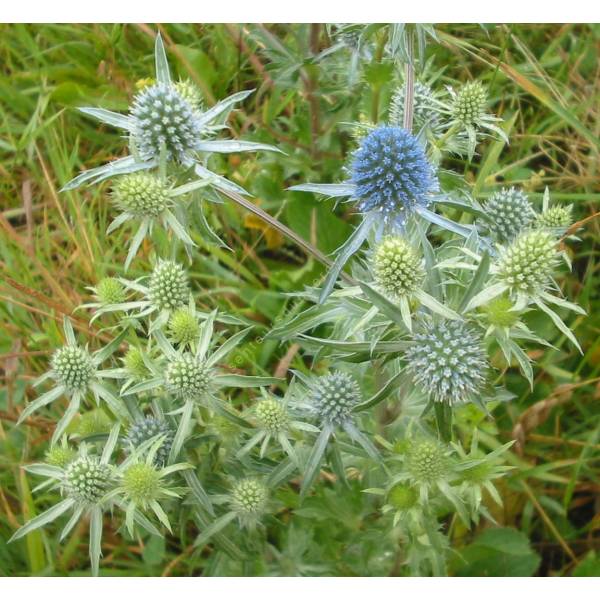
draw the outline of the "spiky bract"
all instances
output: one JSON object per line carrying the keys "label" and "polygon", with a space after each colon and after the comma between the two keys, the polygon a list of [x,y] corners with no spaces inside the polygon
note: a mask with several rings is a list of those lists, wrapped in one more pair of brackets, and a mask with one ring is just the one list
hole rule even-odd
{"label": "spiky bract", "polygon": [[160,310],[166,310],[175,309],[183,305],[187,302],[189,294],[189,287],[187,274],[181,265],[172,261],[165,261],[161,260],[154,269],[151,276],[149,286],[149,293],[151,302]]}
{"label": "spiky bract", "polygon": [[57,380],[70,391],[85,391],[95,372],[95,367],[88,351],[80,346],[70,345],[66,345],[54,352],[52,359],[52,367]]}
{"label": "spiky bract", "polygon": [[377,247],[374,254],[374,275],[376,283],[388,296],[397,297],[408,295],[421,287],[425,274],[421,258],[413,248],[403,237],[387,237]]}
{"label": "spiky bract", "polygon": [[534,213],[533,208],[525,193],[514,188],[504,188],[492,194],[484,206],[484,211],[486,215],[487,227],[494,237],[500,241],[507,241],[511,240],[527,227],[532,221],[534,217]]}
{"label": "spiky bract", "polygon": [[156,175],[145,172],[138,172],[125,175],[117,180],[112,191],[112,197],[114,202],[121,211],[129,213],[137,217],[159,217],[169,205],[169,187],[165,181]]}
{"label": "spiky bract", "polygon": [[406,353],[407,365],[415,383],[421,387],[434,401],[456,404],[468,401],[480,393],[485,383],[485,377],[488,363],[480,334],[471,327],[460,321],[444,321],[439,323],[425,324],[421,332],[415,333],[412,345]]}
{"label": "spiky bract", "polygon": [[111,478],[111,470],[109,466],[100,462],[98,458],[90,456],[81,456],[68,464],[65,470],[65,474],[64,483],[67,494],[72,498],[79,502],[87,504],[97,504],[107,491]]}
{"label": "spiky bract", "polygon": [[373,130],[363,139],[360,147],[355,154],[352,169],[351,182],[356,185],[355,197],[359,199],[359,208],[363,211],[377,211],[382,213],[386,219],[390,219],[399,225],[403,224],[416,205],[427,205],[429,201],[427,195],[433,184],[432,169],[422,148],[416,138],[407,131],[399,127],[382,126]]}
{"label": "spiky bract", "polygon": [[167,157],[183,162],[188,161],[188,154],[196,149],[201,135],[201,126],[198,119],[198,114],[186,99],[171,85],[158,83],[144,89],[135,97],[131,111],[131,117],[133,121],[133,142],[138,153],[143,160],[157,159],[160,155],[163,147]]}
{"label": "spiky bract", "polygon": [[515,239],[511,245],[506,248],[500,257],[498,265],[498,278],[514,291],[520,292],[531,295],[544,288],[550,281],[556,262],[557,253],[555,236],[549,230],[537,229],[524,232]]}

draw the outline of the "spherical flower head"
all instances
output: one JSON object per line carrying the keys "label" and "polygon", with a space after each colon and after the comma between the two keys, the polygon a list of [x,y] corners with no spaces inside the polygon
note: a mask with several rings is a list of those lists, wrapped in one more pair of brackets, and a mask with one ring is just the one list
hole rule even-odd
{"label": "spherical flower head", "polygon": [[167,388],[170,392],[183,399],[200,399],[209,389],[211,381],[211,370],[205,363],[199,360],[192,355],[188,353],[176,358],[168,363],[165,376],[166,384]]}
{"label": "spherical flower head", "polygon": [[513,290],[528,294],[535,294],[539,289],[543,289],[550,280],[555,265],[557,253],[555,236],[549,230],[537,229],[522,233],[505,250],[500,257],[498,265],[498,278]]}
{"label": "spherical flower head", "polygon": [[100,434],[108,433],[112,427],[113,424],[111,420],[102,409],[94,409],[83,414],[80,419],[77,425],[77,432],[80,436],[85,437]]}
{"label": "spherical flower head", "polygon": [[518,312],[512,311],[513,303],[507,296],[498,296],[490,301],[484,306],[482,308],[486,321],[491,325],[503,328],[509,328],[516,324],[519,318]]}
{"label": "spherical flower head", "polygon": [[142,350],[134,346],[130,346],[123,358],[123,365],[129,376],[133,378],[136,381],[141,381],[148,375],[148,369],[144,361]]}
{"label": "spherical flower head", "polygon": [[381,126],[373,130],[363,139],[360,147],[355,154],[352,166],[351,182],[356,186],[355,197],[359,198],[359,208],[363,211],[379,211],[389,220],[401,226],[417,205],[426,206],[429,202],[427,194],[434,185],[433,173],[424,151],[415,137],[400,127]]}
{"label": "spherical flower head", "polygon": [[388,295],[392,297],[400,297],[408,295],[420,288],[423,282],[425,274],[421,258],[408,242],[403,238],[395,236],[386,238],[377,246],[374,255],[374,275],[377,285]]}
{"label": "spherical flower head", "polygon": [[268,490],[261,482],[253,478],[247,478],[239,481],[234,485],[231,500],[232,509],[242,517],[257,518],[264,512],[268,498]]}
{"label": "spherical flower head", "polygon": [[137,504],[145,505],[156,499],[159,494],[160,488],[160,473],[155,467],[144,462],[139,462],[127,467],[123,473],[122,482],[123,489],[128,499]]}
{"label": "spherical flower head", "polygon": [[158,176],[145,172],[126,174],[118,179],[112,191],[112,199],[121,211],[129,213],[139,218],[148,217],[154,218],[160,216],[169,204],[169,186]]}
{"label": "spherical flower head", "polygon": [[419,496],[417,491],[413,486],[403,483],[398,483],[389,490],[387,497],[387,501],[397,510],[408,510],[416,505]]}
{"label": "spherical flower head", "polygon": [[[426,125],[430,125],[433,129],[440,123],[440,116],[437,110],[432,89],[428,85],[417,81],[414,85],[413,118],[414,129],[418,131]],[[404,110],[406,94],[406,85],[402,84],[393,94],[390,106],[389,117],[390,124],[403,127]]]}
{"label": "spherical flower head", "polygon": [[197,317],[186,308],[183,307],[176,310],[171,316],[168,324],[170,336],[176,343],[184,345],[190,344],[198,338],[200,330],[200,326]]}
{"label": "spherical flower head", "polygon": [[454,117],[460,122],[465,125],[472,125],[481,117],[484,112],[487,101],[487,92],[480,82],[476,81],[465,84],[458,92],[454,100],[453,109]]}
{"label": "spherical flower head", "polygon": [[135,448],[139,448],[144,442],[158,436],[164,436],[164,440],[155,455],[154,464],[158,466],[163,466],[167,462],[173,441],[175,433],[173,429],[166,421],[151,416],[147,416],[138,420],[132,424],[127,433],[126,440],[126,446]]}
{"label": "spherical flower head", "polygon": [[126,296],[124,286],[118,279],[111,277],[106,277],[101,280],[96,287],[96,294],[99,302],[103,305],[119,304],[126,300]]}
{"label": "spherical flower head", "polygon": [[197,113],[192,105],[171,85],[158,83],[144,89],[135,97],[131,111],[131,117],[133,121],[133,139],[135,147],[140,156],[144,160],[151,160],[159,157],[163,146],[166,152],[167,158],[185,162],[188,154],[196,149],[202,132]]}
{"label": "spherical flower head", "polygon": [[504,188],[499,191],[495,192],[484,205],[484,211],[487,216],[487,227],[497,240],[502,241],[507,241],[511,240],[527,227],[532,222],[534,215],[533,208],[525,193],[514,188]]}
{"label": "spherical flower head", "polygon": [[160,310],[169,310],[178,308],[186,303],[189,295],[189,287],[187,274],[181,265],[171,261],[159,261],[152,273],[149,285],[149,291],[150,299],[154,306]]}
{"label": "spherical flower head", "polygon": [[556,229],[566,229],[573,223],[572,210],[572,205],[564,206],[558,205],[553,207],[552,207],[538,215],[536,225],[541,228]]}
{"label": "spherical flower head", "polygon": [[203,104],[203,99],[199,87],[189,80],[180,80],[173,85],[178,93],[194,110],[201,111]]}
{"label": "spherical flower head", "polygon": [[47,464],[64,469],[75,457],[76,453],[74,449],[65,445],[55,445],[48,450],[45,455],[45,460]]}
{"label": "spherical flower head", "polygon": [[421,484],[430,484],[442,479],[447,472],[449,467],[447,452],[443,446],[435,440],[425,439],[413,441],[406,455],[406,468],[412,479]]}
{"label": "spherical flower head", "polygon": [[340,423],[349,418],[354,407],[361,402],[362,395],[358,384],[351,375],[338,371],[318,378],[313,382],[311,393],[311,404],[320,418],[325,421],[335,423]]}
{"label": "spherical flower head", "polygon": [[289,419],[287,412],[281,403],[273,399],[267,399],[261,401],[256,405],[255,410],[256,418],[258,422],[259,426],[271,433],[276,434],[287,427]]}
{"label": "spherical flower head", "polygon": [[79,346],[67,345],[59,349],[53,354],[52,361],[52,367],[58,381],[70,391],[85,391],[95,372],[95,367],[91,357],[87,350]]}
{"label": "spherical flower head", "polygon": [[105,494],[110,483],[112,473],[108,465],[100,463],[99,459],[95,457],[85,456],[81,456],[69,463],[65,470],[65,478],[64,482],[67,493],[70,497],[81,503],[92,504],[98,503],[101,498]]}
{"label": "spherical flower head", "polygon": [[415,383],[420,386],[435,401],[456,404],[469,401],[473,396],[480,393],[485,383],[485,374],[488,364],[481,336],[472,328],[460,321],[446,321],[442,322],[426,325],[420,333],[415,333],[412,345],[406,355],[409,370]]}

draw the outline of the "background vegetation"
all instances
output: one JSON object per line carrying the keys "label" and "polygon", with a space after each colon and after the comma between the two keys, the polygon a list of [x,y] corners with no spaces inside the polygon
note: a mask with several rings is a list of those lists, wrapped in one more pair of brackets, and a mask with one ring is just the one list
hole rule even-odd
{"label": "background vegetation", "polygon": [[[536,386],[532,393],[521,375],[507,371],[507,386],[518,398],[498,408],[484,427],[503,441],[517,439],[509,460],[520,468],[500,483],[505,509],[493,513],[501,529],[486,529],[488,522],[469,534],[454,522],[451,533],[456,555],[452,570],[457,575],[600,575],[600,303],[598,183],[600,88],[599,27],[584,25],[456,25],[436,27],[439,39],[428,44],[426,54],[439,85],[480,78],[489,88],[494,110],[508,122],[511,144],[490,140],[471,161],[443,165],[463,173],[480,199],[500,185],[522,185],[538,203],[547,185],[555,202],[574,203],[576,219],[582,223],[572,274],[564,280],[565,295],[582,305],[590,315],[569,320],[584,350],[582,356],[549,325],[546,334],[556,348],[537,352]],[[36,532],[8,547],[6,541],[18,525],[51,504],[48,492],[34,498],[20,464],[42,457],[54,422],[37,414],[17,429],[14,424],[27,399],[34,398],[29,383],[45,370],[50,353],[61,342],[60,321],[86,298],[86,288],[122,266],[128,229],[105,238],[111,208],[103,185],[59,195],[59,188],[83,167],[94,167],[119,156],[125,146],[113,132],[78,114],[73,107],[88,105],[123,111],[142,80],[152,73],[154,27],[143,25],[1,25],[0,30],[0,390],[0,575],[87,573],[86,529],[81,527],[61,546],[50,532]],[[328,254],[347,237],[353,219],[348,209],[281,190],[300,181],[338,181],[352,137],[347,122],[384,117],[399,75],[376,47],[353,77],[349,77],[350,49],[337,45],[326,26],[318,25],[172,25],[161,27],[174,73],[198,83],[207,105],[243,88],[257,90],[231,118],[232,135],[278,145],[288,156],[259,154],[225,156],[215,168],[250,191],[261,206]],[[286,294],[314,281],[322,268],[286,239],[229,203],[213,209],[213,224],[233,252],[206,245],[198,234],[192,236],[200,246],[190,273],[199,302],[253,318],[269,326],[287,311]],[[302,508],[287,516],[287,528],[271,530],[269,552],[256,558],[251,574],[394,575],[393,553],[361,514],[358,487],[341,496],[324,486]],[[234,564],[218,567],[173,537],[152,545],[126,545],[105,525],[103,574],[125,575],[242,574]],[[269,341],[240,348],[234,364],[243,372],[284,373],[302,360],[297,345]],[[75,323],[93,341],[103,335],[76,312]],[[145,262],[138,258],[133,271]]]}

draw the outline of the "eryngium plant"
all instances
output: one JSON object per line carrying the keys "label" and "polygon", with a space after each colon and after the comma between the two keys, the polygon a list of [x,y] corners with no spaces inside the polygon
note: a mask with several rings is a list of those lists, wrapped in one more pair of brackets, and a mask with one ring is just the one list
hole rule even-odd
{"label": "eryngium plant", "polygon": [[[345,181],[334,184],[304,184],[293,188],[350,200],[358,225],[338,251],[323,284],[298,293],[300,302],[269,331],[262,323],[205,307],[212,297],[200,289],[199,241],[221,243],[209,226],[200,201],[221,201],[220,192],[243,193],[242,188],[207,168],[212,153],[273,149],[260,144],[216,138],[233,106],[250,95],[241,91],[210,108],[191,82],[172,82],[162,42],[157,36],[155,49],[156,81],[138,90],[126,115],[89,107],[82,111],[126,132],[130,155],[77,176],[65,189],[110,179],[107,200],[118,212],[109,231],[135,221],[124,262],[91,287],[90,325],[74,320],[81,333],[91,333],[88,344],[78,341],[70,319],[64,319],[65,346],[53,349],[47,372],[35,385],[54,384],[21,411],[21,423],[39,410],[59,419],[43,464],[27,465],[28,472],[47,479],[37,487],[61,498],[16,531],[14,540],[71,512],[59,539],[65,539],[81,517],[89,520],[91,573],[100,573],[102,526],[110,522],[112,532],[146,543],[151,535],[192,536],[197,557],[209,543],[214,574],[230,563],[251,569],[258,551],[273,557],[268,573],[279,574],[293,552],[295,573],[310,572],[297,552],[295,516],[315,515],[349,524],[356,536],[375,534],[382,561],[397,554],[406,557],[400,572],[412,575],[444,575],[451,541],[446,533],[456,514],[463,528],[492,518],[489,505],[503,503],[497,480],[507,473],[505,454],[510,444],[501,445],[490,433],[489,412],[512,397],[504,387],[506,370],[517,367],[533,387],[535,366],[524,344],[549,344],[522,317],[539,309],[576,345],[575,335],[551,307],[584,312],[561,296],[556,280],[572,220],[570,207],[549,206],[549,192],[539,213],[520,189],[494,189],[480,206],[460,174],[444,172],[441,166],[447,153],[472,156],[484,130],[504,136],[487,110],[488,94],[482,83],[469,81],[458,93],[399,82],[388,121],[369,124],[348,154]],[[273,344],[273,339],[296,344],[275,363],[245,358],[246,343],[254,351]],[[385,51],[410,56],[410,34],[395,25]],[[356,61],[366,54],[373,29],[352,26]],[[143,243],[150,261],[133,264]],[[434,35],[428,26],[417,26],[418,39]],[[198,232],[188,217],[197,207]],[[348,262],[345,282],[338,278]]]}

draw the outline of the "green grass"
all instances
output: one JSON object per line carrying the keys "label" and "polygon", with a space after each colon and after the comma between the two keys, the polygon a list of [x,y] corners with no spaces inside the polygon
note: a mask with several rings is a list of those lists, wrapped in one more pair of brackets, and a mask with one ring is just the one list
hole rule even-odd
{"label": "green grass", "polygon": [[[506,507],[493,515],[500,525],[516,527],[525,534],[541,557],[537,571],[539,575],[600,574],[598,562],[590,553],[599,546],[600,524],[597,503],[600,468],[600,276],[598,272],[600,108],[599,26],[579,25],[440,26],[438,43],[429,44],[427,53],[443,84],[479,78],[488,85],[495,111],[510,123],[510,147],[491,140],[481,145],[473,162],[451,161],[444,165],[463,173],[481,198],[500,185],[522,185],[539,203],[546,185],[555,201],[575,204],[576,218],[584,223],[574,250],[573,272],[561,280],[565,294],[588,310],[588,316],[569,320],[583,348],[582,356],[547,324],[538,323],[555,348],[536,352],[535,391],[511,369],[505,376],[517,399],[494,412],[495,421],[487,423],[490,446],[517,438],[511,462],[522,467],[501,486]],[[125,146],[115,133],[83,117],[73,109],[84,104],[125,111],[138,82],[152,73],[153,27],[129,25],[0,25],[0,366],[3,386],[0,392],[0,575],[86,573],[86,530],[79,527],[61,547],[49,532],[38,532],[11,546],[5,543],[19,523],[48,505],[49,491],[33,497],[19,465],[42,457],[58,410],[53,409],[15,429],[15,422],[27,398],[32,399],[31,381],[45,370],[49,354],[61,340],[60,323],[85,297],[85,288],[106,274],[120,272],[128,229],[105,238],[111,210],[104,186],[59,195],[59,188],[80,170],[120,156]],[[385,112],[394,79],[393,66],[374,55],[358,93],[344,83],[344,57],[320,64],[312,58],[331,44],[323,26],[170,25],[162,28],[174,72],[198,83],[208,104],[240,89],[257,89],[231,121],[232,135],[278,145],[288,156],[230,156],[213,165],[253,193],[261,207],[328,254],[349,235],[350,212],[285,191],[285,187],[307,180],[330,182],[338,179],[349,145],[349,132],[338,124]],[[300,289],[322,272],[318,264],[228,203],[211,214],[212,224],[234,251],[215,250],[194,233],[200,247],[190,271],[201,307],[219,307],[262,322],[266,328],[288,309],[284,293]],[[183,575],[221,572],[209,556],[196,556],[189,545],[194,535],[168,538],[164,546],[127,545],[107,527],[102,566],[104,575]],[[289,348],[274,341],[239,349],[239,365],[258,374],[275,372]],[[280,551],[297,565],[316,557],[303,554],[300,531],[291,529],[276,540]],[[336,561],[347,542],[332,524],[332,540],[322,552],[323,561]],[[104,335],[75,313],[76,327],[86,332],[94,349]],[[474,537],[455,524],[451,531],[455,548],[467,547]],[[149,264],[152,249],[148,244],[132,270],[135,277]],[[351,527],[365,528],[365,549],[374,544],[367,525],[355,513]],[[339,575],[357,573],[350,557],[339,567]],[[314,539],[327,539],[327,528],[322,524]],[[302,359],[291,354],[292,367]]]}

